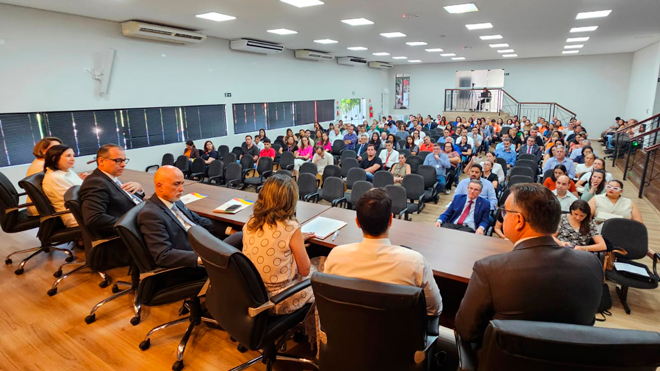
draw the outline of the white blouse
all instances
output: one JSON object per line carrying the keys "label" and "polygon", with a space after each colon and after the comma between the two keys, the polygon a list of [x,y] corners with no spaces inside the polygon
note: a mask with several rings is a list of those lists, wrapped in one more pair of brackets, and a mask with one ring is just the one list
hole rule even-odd
{"label": "white blouse", "polygon": [[[64,195],[69,188],[76,185],[81,186],[83,181],[72,169],[66,171],[47,169],[42,184],[42,189],[50,201],[55,211],[59,212],[67,210],[64,204]],[[71,213],[60,216],[63,222],[67,228],[76,227],[78,224]]]}

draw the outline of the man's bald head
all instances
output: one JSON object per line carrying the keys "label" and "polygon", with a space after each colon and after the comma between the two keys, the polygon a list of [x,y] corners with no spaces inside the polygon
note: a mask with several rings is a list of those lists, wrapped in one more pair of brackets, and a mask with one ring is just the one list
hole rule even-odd
{"label": "man's bald head", "polygon": [[556,183],[556,187],[558,195],[559,194],[564,195],[566,191],[568,191],[570,183],[570,179],[567,175],[562,175],[557,178]]}
{"label": "man's bald head", "polygon": [[178,201],[183,193],[184,176],[180,169],[173,166],[167,165],[159,168],[154,176],[155,192],[158,197],[167,201],[172,202]]}

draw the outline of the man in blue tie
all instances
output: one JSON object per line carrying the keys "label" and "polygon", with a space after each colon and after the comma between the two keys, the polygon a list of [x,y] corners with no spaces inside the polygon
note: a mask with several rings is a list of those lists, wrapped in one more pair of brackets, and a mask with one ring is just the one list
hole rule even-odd
{"label": "man in blue tie", "polygon": [[455,195],[454,199],[445,212],[436,220],[436,227],[440,227],[454,229],[483,235],[489,225],[489,216],[490,206],[488,200],[479,196],[482,190],[483,184],[480,180],[472,179],[469,183],[466,194]]}
{"label": "man in blue tie", "polygon": [[357,160],[360,161],[362,160],[361,155],[362,157],[362,154],[366,153],[368,141],[368,139],[367,135],[362,134],[360,138],[360,143],[355,147],[355,151],[357,156]]}

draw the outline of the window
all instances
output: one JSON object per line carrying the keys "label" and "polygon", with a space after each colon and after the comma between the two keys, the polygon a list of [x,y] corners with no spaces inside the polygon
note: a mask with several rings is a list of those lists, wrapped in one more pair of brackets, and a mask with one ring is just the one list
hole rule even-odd
{"label": "window", "polygon": [[234,116],[234,130],[235,134],[256,132],[260,129],[271,129],[286,128],[320,122],[332,121],[335,119],[334,108],[334,100],[322,100],[320,101],[273,102],[267,103],[255,103],[233,104],[232,108]]}

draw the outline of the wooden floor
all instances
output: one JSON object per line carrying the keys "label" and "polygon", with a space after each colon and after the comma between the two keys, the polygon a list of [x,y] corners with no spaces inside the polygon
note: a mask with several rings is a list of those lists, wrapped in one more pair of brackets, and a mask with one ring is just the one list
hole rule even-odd
{"label": "wooden floor", "polygon": [[[42,254],[28,263],[25,274],[16,277],[13,272],[20,257],[15,257],[13,266],[5,266],[0,273],[0,370],[68,370],[169,370],[176,358],[176,347],[185,329],[184,325],[162,331],[152,337],[151,348],[144,352],[137,347],[146,333],[153,327],[178,318],[179,304],[143,309],[143,321],[135,327],[129,323],[132,313],[130,296],[123,297],[101,308],[97,313],[97,321],[88,325],[83,320],[95,303],[111,295],[110,287],[99,289],[100,276],[91,274],[76,274],[60,284],[59,293],[51,298],[45,294],[54,281],[52,274],[63,261],[64,253],[54,253],[50,256]],[[256,352],[239,353],[224,331],[202,325],[196,329],[185,353],[185,370],[227,370],[257,356]],[[630,289],[628,301],[632,310],[631,315],[626,315],[614,291],[614,285],[609,283],[613,301],[612,316],[605,322],[598,322],[596,326],[660,331],[660,290],[642,290]],[[636,189],[627,181],[623,193],[638,204],[649,231],[650,247],[660,252],[660,237],[653,231],[660,231],[660,213],[644,199],[636,199]],[[0,254],[4,256],[11,252],[37,245],[34,231],[10,235],[0,232]],[[438,204],[429,204],[421,215],[413,215],[413,222],[433,223],[452,198],[443,194]],[[311,369],[280,362],[276,370],[294,370]],[[126,271],[109,271],[112,278],[121,279]],[[305,344],[298,344],[293,350],[304,353]],[[609,169],[615,177],[621,179],[619,169]],[[264,365],[258,363],[253,369],[264,370]],[[79,254],[81,261],[85,257]]]}

